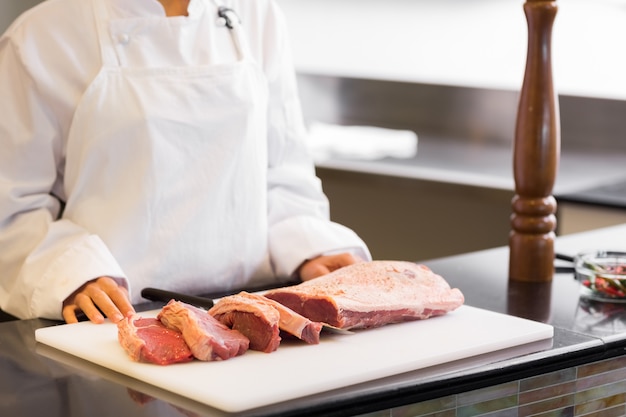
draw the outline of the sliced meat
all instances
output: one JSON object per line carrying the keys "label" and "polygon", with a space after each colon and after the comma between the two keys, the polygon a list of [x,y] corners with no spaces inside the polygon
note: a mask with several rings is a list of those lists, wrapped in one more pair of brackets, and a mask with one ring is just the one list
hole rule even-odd
{"label": "sliced meat", "polygon": [[247,294],[247,296],[252,297],[262,303],[267,303],[277,309],[280,315],[279,328],[284,331],[310,344],[319,344],[320,335],[323,325],[322,323],[312,321],[282,304],[281,304],[276,301],[263,296],[252,294]]}
{"label": "sliced meat", "polygon": [[120,344],[133,360],[141,362],[147,362],[162,365],[167,365],[175,363],[188,362],[194,359],[192,352],[185,342],[181,333],[166,327],[157,319],[153,318],[143,318],[137,315],[129,315],[118,323],[118,339]]}
{"label": "sliced meat", "polygon": [[[231,311],[242,311],[249,312],[256,311],[260,314],[271,314],[271,320],[274,321],[276,316],[274,313],[266,313],[270,307],[278,311],[278,325],[279,329],[292,335],[310,344],[315,344],[319,343],[319,339],[322,328],[322,323],[314,322],[283,305],[273,300],[267,298],[261,295],[253,294],[244,291],[235,295],[223,298],[208,312],[215,316]],[[232,325],[236,325],[236,321]]]}
{"label": "sliced meat", "polygon": [[268,303],[261,303],[238,293],[221,299],[209,310],[209,314],[226,326],[242,333],[250,340],[250,349],[269,353],[275,351],[281,342],[279,325],[280,317],[279,311]]}
{"label": "sliced meat", "polygon": [[177,330],[182,333],[183,338],[197,359],[205,361],[224,360],[240,355],[246,352],[249,346],[249,340],[238,331],[232,330],[201,309],[172,299],[161,311],[157,317],[163,324],[169,328]]}
{"label": "sliced meat", "polygon": [[425,266],[403,261],[372,261],[358,263],[345,267],[323,276],[294,286],[271,290],[264,295],[282,304],[313,321],[326,323],[344,329],[368,328],[381,326],[387,324],[422,319],[445,314],[464,304],[464,297],[460,290],[451,288],[445,280]]}

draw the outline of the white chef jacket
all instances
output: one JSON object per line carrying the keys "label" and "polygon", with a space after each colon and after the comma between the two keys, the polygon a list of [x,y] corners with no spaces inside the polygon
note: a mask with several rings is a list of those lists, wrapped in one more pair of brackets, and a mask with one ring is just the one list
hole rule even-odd
{"label": "white chef jacket", "polygon": [[[291,276],[302,261],[324,253],[349,250],[366,259],[371,259],[366,246],[353,231],[329,220],[328,205],[303,142],[304,131],[282,15],[271,0],[234,0],[227,3],[239,16],[243,29],[241,43],[231,36],[218,18],[211,0],[191,0],[188,17],[166,17],[158,0],[95,0],[106,3],[106,13],[99,12],[89,0],[48,0],[18,18],[0,40],[0,285],[0,308],[21,318],[39,317],[60,318],[62,301],[85,282],[100,276],[112,276],[131,289],[131,302],[141,302],[140,288],[151,286],[192,293],[223,290]],[[267,94],[265,129],[252,134],[260,163],[240,165],[229,173],[237,187],[249,183],[251,188],[226,190],[206,185],[224,174],[220,161],[230,161],[241,153],[209,155],[198,176],[197,162],[182,160],[176,166],[162,155],[196,157],[193,143],[154,141],[147,147],[126,147],[115,130],[115,114],[123,116],[125,107],[84,115],[84,102],[93,98],[108,57],[135,75],[147,68],[169,73],[171,68],[196,68],[217,73],[237,60],[242,48],[261,71],[259,91]],[[153,111],[176,120],[178,110],[156,98]],[[221,108],[215,106],[206,117],[217,122],[215,132],[230,131],[232,126],[219,124]],[[213,191],[221,197],[209,205],[211,212],[200,216],[194,209],[210,201]],[[180,84],[185,94],[171,97],[182,105],[189,92]],[[219,229],[221,224],[235,226],[231,234]],[[146,199],[154,210],[138,208]],[[257,190],[260,177],[268,189]],[[133,91],[120,90],[132,101]],[[137,195],[128,191],[131,182]],[[157,39],[144,39],[146,32]],[[163,174],[153,167],[164,166]]]}

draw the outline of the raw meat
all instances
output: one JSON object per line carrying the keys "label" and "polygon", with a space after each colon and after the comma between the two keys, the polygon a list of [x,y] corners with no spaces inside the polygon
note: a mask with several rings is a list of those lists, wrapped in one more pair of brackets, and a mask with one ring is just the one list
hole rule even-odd
{"label": "raw meat", "polygon": [[250,349],[268,353],[275,351],[281,342],[279,327],[280,315],[279,311],[268,303],[261,303],[251,300],[250,298],[240,294],[236,294],[220,299],[209,311],[210,314],[226,326],[242,333],[250,340]]}
{"label": "raw meat", "polygon": [[344,329],[368,328],[381,326],[386,324],[427,318],[445,314],[464,304],[464,297],[460,290],[451,288],[442,277],[434,273],[426,266],[404,261],[372,261],[358,263],[345,267],[323,276],[294,286],[271,290],[264,295],[277,301],[313,321],[326,323]]}
{"label": "raw meat", "polygon": [[185,342],[180,332],[167,328],[158,320],[154,318],[143,318],[134,314],[126,317],[118,323],[118,339],[121,345],[133,360],[141,362],[147,362],[162,365],[184,362],[188,362],[194,359],[193,354]]}
{"label": "raw meat", "polygon": [[261,303],[266,303],[277,309],[280,315],[279,328],[284,331],[310,344],[318,344],[323,324],[319,322],[314,322],[283,305],[273,300],[263,296],[246,293],[248,297],[252,297]]}
{"label": "raw meat", "polygon": [[181,332],[184,339],[196,358],[203,361],[224,360],[240,355],[246,352],[249,346],[249,340],[238,331],[230,329],[218,321],[204,310],[172,299],[161,311],[157,317],[167,327]]}
{"label": "raw meat", "polygon": [[244,291],[234,295],[223,298],[208,312],[228,326],[239,330],[251,339],[251,349],[271,352],[276,349],[280,342],[279,330],[289,333],[310,344],[318,344],[322,324],[310,320],[277,302],[257,294],[251,294]]}

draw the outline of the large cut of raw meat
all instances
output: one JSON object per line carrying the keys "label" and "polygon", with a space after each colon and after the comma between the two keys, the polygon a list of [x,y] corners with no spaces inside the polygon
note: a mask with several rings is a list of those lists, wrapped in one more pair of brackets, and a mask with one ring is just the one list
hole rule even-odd
{"label": "large cut of raw meat", "polygon": [[136,361],[153,363],[161,365],[166,365],[174,363],[188,362],[194,359],[193,354],[185,342],[181,333],[166,327],[158,320],[154,318],[143,318],[137,315],[129,315],[118,323],[118,339],[120,344],[132,359]]}
{"label": "large cut of raw meat", "polygon": [[323,324],[314,322],[306,318],[277,302],[257,294],[251,294],[244,291],[237,294],[222,298],[209,310],[210,314],[229,327],[238,330],[250,339],[250,349],[268,352],[276,350],[281,342],[279,329],[312,344],[319,343],[319,337]]}
{"label": "large cut of raw meat", "polygon": [[165,326],[179,331],[196,358],[204,361],[225,360],[246,352],[249,346],[249,340],[238,331],[232,330],[221,323],[204,310],[172,299],[160,312],[157,317]]}
{"label": "large cut of raw meat", "polygon": [[426,266],[404,261],[372,261],[358,263],[344,267],[321,277],[293,286],[268,291],[265,296],[282,304],[313,321],[326,323],[344,329],[368,328],[381,326],[387,324],[422,319],[445,314],[464,304],[464,297],[460,290],[451,288],[443,278],[433,272]]}

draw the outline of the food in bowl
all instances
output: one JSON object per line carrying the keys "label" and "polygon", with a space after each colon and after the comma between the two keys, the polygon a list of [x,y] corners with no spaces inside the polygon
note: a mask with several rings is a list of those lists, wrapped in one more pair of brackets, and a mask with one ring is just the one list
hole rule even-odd
{"label": "food in bowl", "polygon": [[574,258],[575,266],[576,279],[580,281],[582,285],[582,294],[590,298],[603,301],[622,302],[626,302],[626,252],[612,251],[593,251],[579,254]]}

